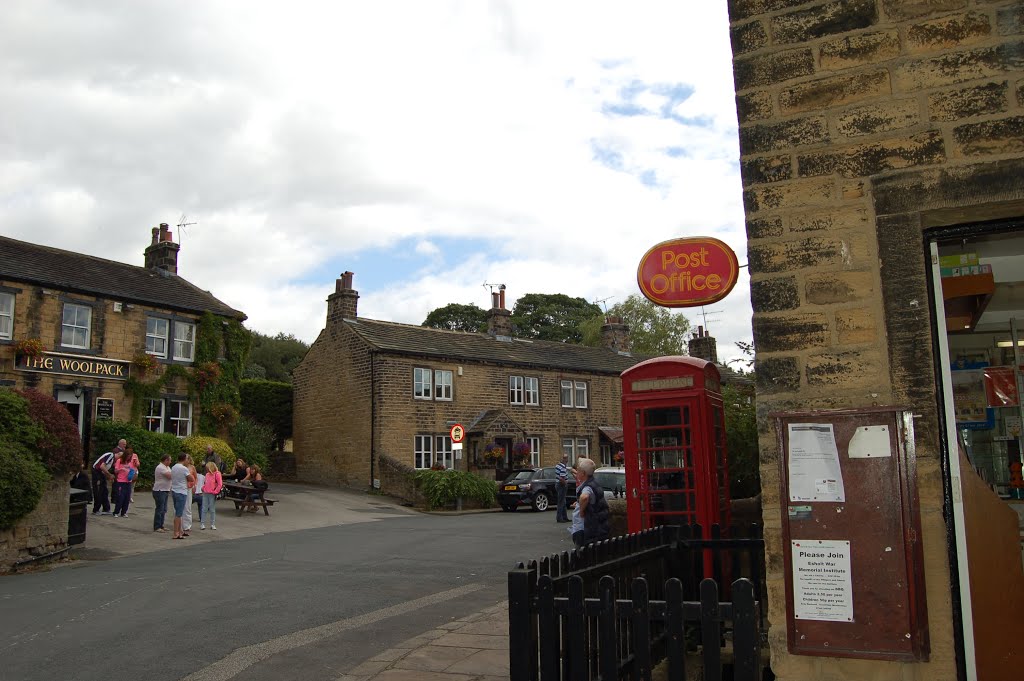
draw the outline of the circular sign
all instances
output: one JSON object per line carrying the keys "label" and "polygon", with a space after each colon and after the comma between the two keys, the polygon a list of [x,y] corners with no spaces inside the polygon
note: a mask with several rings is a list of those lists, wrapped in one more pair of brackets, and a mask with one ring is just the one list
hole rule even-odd
{"label": "circular sign", "polygon": [[450,437],[454,443],[461,443],[465,438],[465,430],[461,424],[455,424],[450,431]]}
{"label": "circular sign", "polygon": [[653,302],[664,307],[691,307],[710,304],[721,300],[732,290],[738,278],[738,262],[735,254],[730,247],[720,240],[708,237],[672,239],[658,244],[644,254],[637,271],[637,280],[643,295]]}

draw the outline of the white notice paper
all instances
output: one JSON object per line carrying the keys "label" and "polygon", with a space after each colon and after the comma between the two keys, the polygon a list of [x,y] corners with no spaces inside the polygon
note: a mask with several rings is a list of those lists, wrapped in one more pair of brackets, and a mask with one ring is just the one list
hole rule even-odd
{"label": "white notice paper", "polygon": [[790,496],[791,501],[845,502],[845,494],[837,447],[832,424],[806,424],[789,424],[789,456],[788,469]]}
{"label": "white notice paper", "polygon": [[850,542],[841,540],[795,540],[791,542],[793,577],[794,615],[796,619],[847,622],[853,622],[853,616]]}
{"label": "white notice paper", "polygon": [[888,458],[892,456],[888,426],[884,425],[864,426],[858,427],[854,433],[848,448],[848,455],[850,459],[865,458]]}

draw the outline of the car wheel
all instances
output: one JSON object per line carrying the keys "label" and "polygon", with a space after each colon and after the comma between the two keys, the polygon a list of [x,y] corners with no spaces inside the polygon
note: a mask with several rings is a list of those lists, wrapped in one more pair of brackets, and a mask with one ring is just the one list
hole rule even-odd
{"label": "car wheel", "polygon": [[538,492],[534,497],[532,504],[532,507],[534,511],[542,512],[547,510],[550,505],[550,500],[546,493],[542,492]]}

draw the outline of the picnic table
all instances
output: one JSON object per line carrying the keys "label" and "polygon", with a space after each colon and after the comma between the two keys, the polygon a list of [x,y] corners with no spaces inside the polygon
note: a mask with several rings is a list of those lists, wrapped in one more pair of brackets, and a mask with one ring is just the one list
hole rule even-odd
{"label": "picnic table", "polygon": [[223,485],[226,498],[233,502],[239,515],[248,510],[256,510],[262,506],[265,515],[269,516],[268,507],[274,505],[276,501],[265,496],[267,487],[260,489],[253,487],[251,483],[247,482],[224,480]]}

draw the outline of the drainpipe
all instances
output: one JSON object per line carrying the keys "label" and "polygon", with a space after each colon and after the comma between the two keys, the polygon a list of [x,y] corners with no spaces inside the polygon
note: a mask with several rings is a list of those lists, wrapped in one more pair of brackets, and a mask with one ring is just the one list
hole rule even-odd
{"label": "drainpipe", "polygon": [[375,475],[375,445],[376,423],[376,402],[375,379],[375,359],[376,353],[371,352],[370,360],[371,364],[371,389],[370,393],[371,403],[371,430],[370,453],[370,488],[375,489],[374,485]]}

